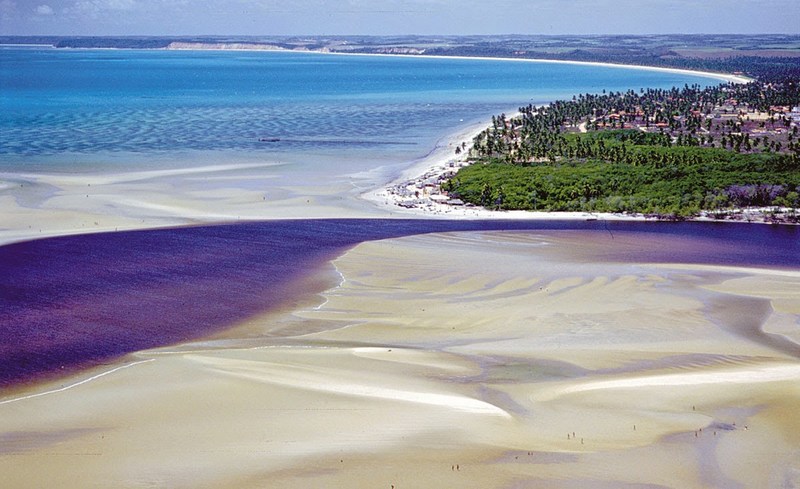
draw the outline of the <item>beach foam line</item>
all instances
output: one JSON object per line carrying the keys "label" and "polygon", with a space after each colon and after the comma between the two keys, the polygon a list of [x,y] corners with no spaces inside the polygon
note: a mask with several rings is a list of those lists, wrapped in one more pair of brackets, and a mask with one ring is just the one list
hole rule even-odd
{"label": "beach foam line", "polygon": [[122,370],[153,361],[156,359],[147,359],[120,366],[88,378],[60,388],[38,393],[11,399],[0,401],[0,405],[8,404],[45,396],[62,392],[81,386]]}
{"label": "beach foam line", "polygon": [[490,403],[465,396],[401,389],[343,380],[334,369],[328,374],[320,369],[308,366],[271,362],[206,357],[197,355],[187,355],[183,357],[204,365],[213,371],[236,378],[300,389],[327,393],[428,405],[467,413],[512,418],[508,412]]}
{"label": "beach foam line", "polygon": [[611,380],[598,380],[545,390],[532,396],[538,401],[551,400],[571,394],[593,391],[650,387],[662,387],[695,386],[721,384],[749,384],[795,380],[800,380],[800,364],[784,364],[771,366],[753,367],[743,369],[717,370],[705,372],[699,372],[642,376]]}

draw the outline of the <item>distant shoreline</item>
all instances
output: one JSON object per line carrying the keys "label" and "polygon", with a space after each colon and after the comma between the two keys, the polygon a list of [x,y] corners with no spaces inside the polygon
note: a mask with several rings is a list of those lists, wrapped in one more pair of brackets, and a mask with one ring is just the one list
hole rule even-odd
{"label": "distant shoreline", "polygon": [[700,76],[740,84],[748,83],[755,80],[746,76],[722,73],[675,68],[605,62],[562,60],[535,58],[517,58],[482,56],[455,56],[420,54],[363,53],[326,52],[322,51],[305,51],[281,50],[285,52],[314,53],[337,55],[364,56],[399,57],[416,58],[439,59],[452,59],[498,61],[567,64],[625,69],[649,70],[671,73]]}
{"label": "distant shoreline", "polygon": [[249,48],[240,43],[231,43],[237,47],[225,48],[203,48],[202,44],[193,48],[187,47],[174,48],[166,47],[161,50],[210,51],[277,52],[355,56],[398,57],[435,59],[451,59],[524,62],[580,65],[628,69],[652,70],[663,72],[708,77],[732,83],[748,83],[755,80],[746,76],[714,72],[642,65],[633,65],[620,63],[585,61],[561,60],[537,58],[519,58],[484,56],[454,56],[423,54],[379,53],[353,53],[337,51],[319,50],[288,49],[269,45],[256,45],[261,47]]}
{"label": "distant shoreline", "polygon": [[727,73],[636,64],[631,64],[596,61],[586,61],[559,59],[529,58],[518,58],[498,56],[480,56],[448,55],[397,53],[362,53],[338,51],[331,51],[327,49],[288,49],[280,46],[268,44],[251,44],[240,42],[209,43],[176,41],[165,47],[152,48],[120,47],[59,47],[52,44],[0,44],[0,47],[38,47],[71,50],[131,50],[174,51],[189,51],[274,52],[306,54],[316,54],[352,56],[403,57],[413,58],[444,59],[487,60],[581,65],[628,69],[639,69],[699,76],[711,78],[732,83],[748,83],[755,80],[746,76]]}

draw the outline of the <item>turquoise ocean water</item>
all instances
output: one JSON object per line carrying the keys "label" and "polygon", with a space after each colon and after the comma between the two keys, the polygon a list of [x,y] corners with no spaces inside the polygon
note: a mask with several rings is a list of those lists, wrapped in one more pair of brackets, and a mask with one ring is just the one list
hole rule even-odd
{"label": "turquoise ocean water", "polygon": [[39,48],[0,48],[0,171],[78,171],[89,168],[125,169],[191,165],[225,160],[282,162],[323,173],[357,172],[388,164],[402,165],[426,155],[442,136],[464,125],[531,103],[540,103],[580,93],[718,83],[712,78],[654,71],[561,64],[482,60],[330,55],[286,52],[211,52],[108,50],[70,50]]}

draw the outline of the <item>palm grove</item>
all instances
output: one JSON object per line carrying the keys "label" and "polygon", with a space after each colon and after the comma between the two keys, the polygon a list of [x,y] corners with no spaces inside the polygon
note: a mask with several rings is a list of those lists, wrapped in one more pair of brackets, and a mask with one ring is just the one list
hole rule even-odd
{"label": "palm grove", "polygon": [[800,140],[797,116],[790,111],[800,103],[800,89],[795,78],[779,82],[738,84],[725,84],[708,88],[689,86],[667,90],[653,89],[579,96],[570,101],[557,101],[544,107],[524,106],[517,117],[494,116],[491,126],[474,139],[470,155],[475,164],[463,168],[442,186],[449,194],[470,203],[492,208],[555,211],[633,212],[673,218],[698,215],[703,209],[721,215],[731,209],[753,206],[790,209],[787,218],[796,221],[794,210],[800,203]]}

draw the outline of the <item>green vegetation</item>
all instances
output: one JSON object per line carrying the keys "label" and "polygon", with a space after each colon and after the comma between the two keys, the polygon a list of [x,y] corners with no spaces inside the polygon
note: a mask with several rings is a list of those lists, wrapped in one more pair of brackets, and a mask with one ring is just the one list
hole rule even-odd
{"label": "green vegetation", "polygon": [[[471,156],[475,161],[442,185],[442,190],[468,203],[499,209],[644,213],[673,219],[697,215],[702,211],[721,212],[734,208],[775,206],[793,209],[800,205],[800,144],[797,137],[797,125],[785,106],[800,104],[800,89],[794,80],[778,84],[723,85],[706,89],[688,86],[681,89],[587,95],[537,108],[531,106],[520,109],[522,116],[508,120],[505,115],[493,118],[492,126],[474,138]],[[793,210],[787,218],[796,221]]]}
{"label": "green vegetation", "polygon": [[[620,151],[627,155],[626,159],[612,162],[596,158],[549,161],[523,166],[492,159],[463,168],[443,188],[465,201],[492,208],[505,209],[560,211],[633,212],[677,217],[698,214],[701,209],[718,210],[739,206],[776,204],[797,207],[800,182],[800,167],[797,159],[787,155],[769,154],[737,154],[726,150],[680,147],[671,148],[615,142],[608,145],[612,152]],[[592,140],[587,135],[574,138],[577,143]]]}

